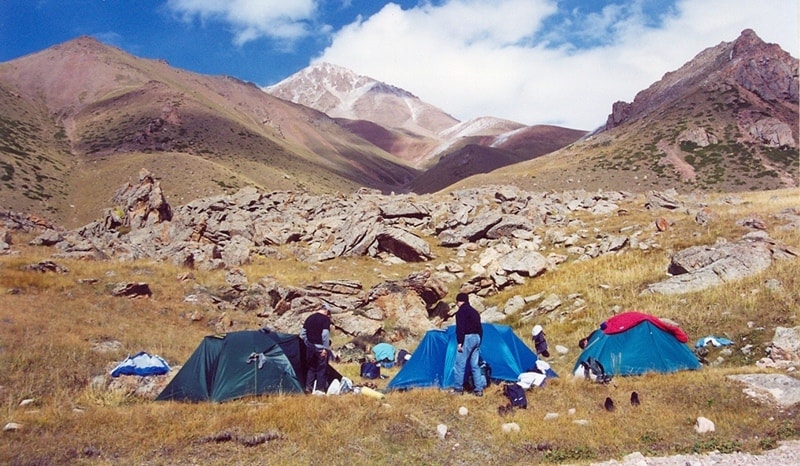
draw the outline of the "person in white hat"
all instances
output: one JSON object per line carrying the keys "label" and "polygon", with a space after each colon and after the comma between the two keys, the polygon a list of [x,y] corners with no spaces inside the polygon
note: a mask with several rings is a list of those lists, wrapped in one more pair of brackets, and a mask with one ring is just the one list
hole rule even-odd
{"label": "person in white hat", "polygon": [[537,355],[544,357],[549,357],[548,345],[541,325],[534,325],[532,332],[532,338],[534,342]]}

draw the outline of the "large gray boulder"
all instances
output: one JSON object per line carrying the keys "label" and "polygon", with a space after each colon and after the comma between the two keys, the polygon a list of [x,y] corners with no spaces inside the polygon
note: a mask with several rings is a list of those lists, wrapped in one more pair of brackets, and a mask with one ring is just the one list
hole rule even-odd
{"label": "large gray boulder", "polygon": [[546,271],[548,264],[547,260],[544,256],[537,252],[523,249],[513,249],[513,250],[501,256],[497,259],[497,263],[500,268],[507,272],[516,272],[528,277],[535,277]]}
{"label": "large gray boulder", "polygon": [[661,282],[649,285],[642,293],[679,294],[699,291],[731,281],[754,275],[767,269],[774,259],[796,258],[798,254],[794,249],[780,245],[773,241],[762,232],[746,234],[741,240],[732,243],[719,242],[713,246],[695,246],[675,253],[672,257],[668,270],[673,276]]}
{"label": "large gray boulder", "polygon": [[800,361],[800,327],[782,327],[778,326],[775,331],[770,350],[770,355],[773,359],[777,359],[796,362]]}
{"label": "large gray boulder", "polygon": [[468,224],[452,229],[445,230],[439,233],[440,245],[448,247],[459,246],[459,245],[486,237],[488,231],[503,220],[503,216],[502,212],[492,209],[481,213],[472,220]]}
{"label": "large gray boulder", "polygon": [[170,220],[172,216],[171,206],[167,203],[158,180],[146,168],[139,171],[138,184],[134,185],[129,183],[123,186],[113,195],[112,202],[117,206],[108,210],[106,216],[106,225],[108,229],[122,226],[134,229]]}

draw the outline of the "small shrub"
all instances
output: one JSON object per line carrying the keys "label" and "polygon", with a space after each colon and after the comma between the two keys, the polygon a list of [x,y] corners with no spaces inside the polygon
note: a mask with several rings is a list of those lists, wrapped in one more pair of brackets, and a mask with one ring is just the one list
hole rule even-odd
{"label": "small shrub", "polygon": [[578,461],[584,461],[591,460],[596,458],[596,452],[592,449],[587,447],[577,446],[578,447],[564,448],[556,448],[546,452],[543,456],[544,461],[551,463],[559,464],[567,462]]}

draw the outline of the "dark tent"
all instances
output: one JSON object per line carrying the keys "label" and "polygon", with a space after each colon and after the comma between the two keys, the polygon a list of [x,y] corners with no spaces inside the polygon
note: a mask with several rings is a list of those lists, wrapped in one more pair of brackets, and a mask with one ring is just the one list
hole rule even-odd
{"label": "dark tent", "polygon": [[694,370],[702,366],[692,351],[685,343],[687,339],[685,333],[676,326],[665,323],[655,317],[636,312],[629,312],[615,316],[589,336],[587,345],[579,356],[572,372],[578,371],[582,363],[593,357],[602,364],[606,374],[623,376],[644,374],[649,372],[666,373],[684,370]]}
{"label": "dark tent", "polygon": [[[402,368],[388,384],[387,389],[407,389],[417,387],[431,387],[448,388],[453,386],[453,370],[457,349],[455,326],[453,325],[445,329],[437,329],[428,331],[414,352]],[[516,382],[520,374],[529,371],[536,366],[537,356],[508,326],[483,323],[483,340],[481,344],[481,356],[490,366],[492,379],[512,382]],[[549,370],[547,375],[554,377],[555,373]]]}
{"label": "dark tent", "polygon": [[[262,330],[242,331],[206,336],[198,347],[175,376],[155,400],[204,401],[220,402],[252,395],[268,393],[302,393],[306,373],[305,346],[297,335],[273,332]],[[335,370],[329,367],[329,379],[341,377]]]}

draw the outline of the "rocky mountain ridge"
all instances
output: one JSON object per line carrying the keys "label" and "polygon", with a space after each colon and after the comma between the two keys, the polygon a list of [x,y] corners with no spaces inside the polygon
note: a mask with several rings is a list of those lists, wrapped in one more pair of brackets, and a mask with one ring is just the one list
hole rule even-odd
{"label": "rocky mountain ridge", "polygon": [[773,44],[765,44],[752,30],[745,30],[735,41],[722,43],[703,51],[678,70],[666,74],[664,78],[638,94],[632,103],[616,102],[605,127],[564,148],[532,161],[526,161],[457,183],[452,188],[504,181],[529,189],[605,189],[609,186],[623,186],[636,191],[671,187],[680,191],[705,190],[724,192],[767,190],[798,186],[800,181],[800,151],[798,147],[798,60]]}
{"label": "rocky mountain ridge", "polygon": [[[774,138],[762,138],[764,143],[797,147],[798,127],[785,119],[797,116],[798,90],[798,61],[777,45],[764,43],[753,31],[747,29],[734,42],[725,42],[705,50],[678,70],[668,73],[660,80],[637,94],[632,103],[616,102],[605,126],[607,130],[647,115],[651,110],[680,100],[700,88],[706,91],[731,92],[735,90],[754,107],[746,113],[756,115],[741,115],[746,119],[757,118],[759,113],[774,113],[773,117],[781,121],[781,135]],[[776,104],[766,109],[764,103]]]}

